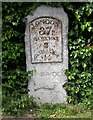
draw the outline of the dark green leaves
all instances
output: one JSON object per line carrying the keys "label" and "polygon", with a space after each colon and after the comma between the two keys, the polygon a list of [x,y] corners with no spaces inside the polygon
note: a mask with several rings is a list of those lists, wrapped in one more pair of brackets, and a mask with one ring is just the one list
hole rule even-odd
{"label": "dark green leaves", "polygon": [[[92,20],[93,12],[93,3],[83,3],[83,4],[78,3],[78,5],[73,3],[69,3],[70,8],[68,7],[66,7],[66,11],[68,12],[70,17],[69,18],[69,39],[68,43],[69,47],[69,68],[68,72],[66,72],[68,78],[68,82],[65,85],[65,87],[67,91],[69,97],[68,98],[68,102],[73,102],[71,103],[80,102],[84,102],[84,104],[89,105],[91,106],[93,102],[92,101],[90,96],[92,96],[93,92],[93,56],[92,38],[93,36],[93,18]],[[90,42],[88,42],[88,39],[90,39]]]}
{"label": "dark green leaves", "polygon": [[25,55],[24,37],[25,29],[25,23],[23,23],[22,19],[25,18],[28,13],[32,13],[31,12],[37,5],[38,4],[28,3],[10,3],[6,2],[8,3],[2,3],[2,19],[3,23],[2,28],[3,28],[2,33],[2,51],[3,49],[2,56],[3,61],[2,64],[3,77],[2,82],[2,91],[3,89],[2,97],[3,101],[2,103],[3,113],[6,113],[10,115],[19,115],[24,114],[27,109],[31,109],[33,106],[33,101],[32,99],[28,97],[28,87],[27,89],[28,83],[28,75],[31,77],[33,75],[33,71],[29,71],[29,73],[26,72],[25,67],[26,66]]}

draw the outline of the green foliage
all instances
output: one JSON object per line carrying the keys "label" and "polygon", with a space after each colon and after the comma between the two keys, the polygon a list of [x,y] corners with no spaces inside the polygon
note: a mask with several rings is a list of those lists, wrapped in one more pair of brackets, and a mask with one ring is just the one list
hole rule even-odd
{"label": "green foliage", "polygon": [[21,71],[17,69],[16,71],[8,71],[10,72],[7,78],[8,82],[7,80],[2,86],[3,93],[2,94],[2,102],[3,100],[2,105],[3,113],[5,113],[9,115],[17,115],[15,116],[23,115],[28,110],[32,109],[35,105],[33,101],[33,98],[28,97],[28,92],[27,88],[28,82],[28,75],[31,76],[32,76],[33,72],[32,70],[30,73],[30,75],[27,73],[23,71]]}
{"label": "green foliage", "polygon": [[68,78],[68,82],[65,85],[65,87],[67,91],[69,96],[68,97],[68,102],[76,103],[77,102],[83,102],[87,105],[93,107],[93,97],[92,99],[93,91],[93,28],[93,22],[92,18],[93,14],[93,3],[79,3],[78,5],[73,3],[69,3],[69,6],[71,7],[64,6],[68,14],[69,12],[69,38],[68,42],[69,46],[69,70],[67,71],[66,72]]}
{"label": "green foliage", "polygon": [[20,93],[20,97],[18,96],[19,97],[13,96],[4,96],[3,94],[3,106],[2,110],[3,108],[2,112],[5,114],[14,116],[18,116],[25,115],[29,110],[33,109],[36,105],[33,101],[33,99],[27,96],[29,95],[25,94],[26,95],[22,94],[22,96]]}
{"label": "green foliage", "polygon": [[25,66],[25,55],[24,51],[25,53],[24,45],[25,47],[24,42],[24,36],[25,28],[24,17],[25,19],[26,15],[31,14],[32,10],[34,10],[38,4],[30,3],[32,4],[26,3],[22,3],[18,2],[20,3],[3,3],[2,6],[3,10],[2,8],[2,18],[3,22],[2,29],[3,27],[2,34],[2,44],[3,48],[2,46],[3,54],[2,52],[3,60],[3,67],[4,73],[12,69],[14,69],[14,71],[17,67],[18,68],[22,69],[23,66]]}
{"label": "green foliage", "polygon": [[25,56],[24,41],[24,37],[25,27],[24,18],[30,13],[31,15],[32,10],[34,10],[38,4],[30,3],[32,4],[26,3],[22,3],[18,2],[20,3],[3,3],[2,6],[2,19],[3,23],[2,28],[3,28],[2,33],[2,51],[3,49],[2,56],[3,60],[2,65],[2,71],[3,75],[2,84],[2,105],[3,113],[5,113],[11,115],[19,115],[24,114],[26,110],[34,108],[33,99],[28,97],[28,88],[27,90],[28,82],[28,74],[29,76],[29,77],[33,75],[33,71],[28,72],[28,73],[26,72],[25,61]]}

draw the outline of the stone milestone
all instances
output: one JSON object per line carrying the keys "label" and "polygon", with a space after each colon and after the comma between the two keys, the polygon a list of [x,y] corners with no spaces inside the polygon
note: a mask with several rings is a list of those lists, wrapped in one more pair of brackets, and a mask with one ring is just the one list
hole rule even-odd
{"label": "stone milestone", "polygon": [[35,70],[36,71],[32,77],[33,78],[29,79],[28,87],[29,91],[29,95],[34,97],[36,102],[39,103],[53,103],[53,104],[66,102],[67,98],[67,95],[65,90],[63,87],[64,84],[67,80],[67,78],[63,71],[66,69],[68,69],[68,49],[67,44],[68,24],[68,19],[67,15],[64,11],[63,8],[56,8],[45,6],[39,6],[33,13],[33,15],[29,15],[27,16],[25,36],[25,43],[26,59],[27,71]]}

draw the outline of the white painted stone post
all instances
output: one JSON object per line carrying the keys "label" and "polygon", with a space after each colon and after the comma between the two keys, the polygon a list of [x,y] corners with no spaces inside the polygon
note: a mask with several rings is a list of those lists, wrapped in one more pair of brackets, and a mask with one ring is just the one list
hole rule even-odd
{"label": "white painted stone post", "polygon": [[36,70],[36,72],[28,83],[29,95],[34,97],[37,103],[53,103],[53,104],[66,102],[67,98],[67,95],[65,90],[63,87],[64,83],[67,81],[67,77],[65,76],[64,71],[66,69],[68,69],[68,46],[67,42],[68,38],[67,39],[68,29],[68,19],[67,15],[64,11],[63,8],[54,8],[46,6],[40,6],[34,11],[33,15],[28,15],[27,18],[25,36],[25,43],[26,59],[27,71],[30,71],[34,69]]}

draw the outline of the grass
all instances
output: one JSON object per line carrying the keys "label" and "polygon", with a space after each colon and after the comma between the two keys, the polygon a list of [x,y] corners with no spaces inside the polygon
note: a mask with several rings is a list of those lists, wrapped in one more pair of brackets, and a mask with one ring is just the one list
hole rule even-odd
{"label": "grass", "polygon": [[[77,105],[79,104],[75,105],[71,105],[61,104],[54,105],[50,104],[51,105],[47,104],[43,104],[43,105],[36,106],[35,108],[28,111],[22,116],[22,115],[18,117],[23,117],[26,118],[24,117],[28,118],[26,117],[33,118],[46,118],[44,119],[51,118],[93,118],[91,117],[92,115],[92,109],[90,109],[82,105],[83,104]],[[8,117],[8,118],[12,117],[16,117],[18,116],[9,116],[6,115],[2,117]]]}
{"label": "grass", "polygon": [[64,104],[54,105],[43,104],[45,105],[41,105],[35,112],[35,116],[38,118],[91,118],[91,110],[84,107],[85,106],[79,105],[68,105]]}

